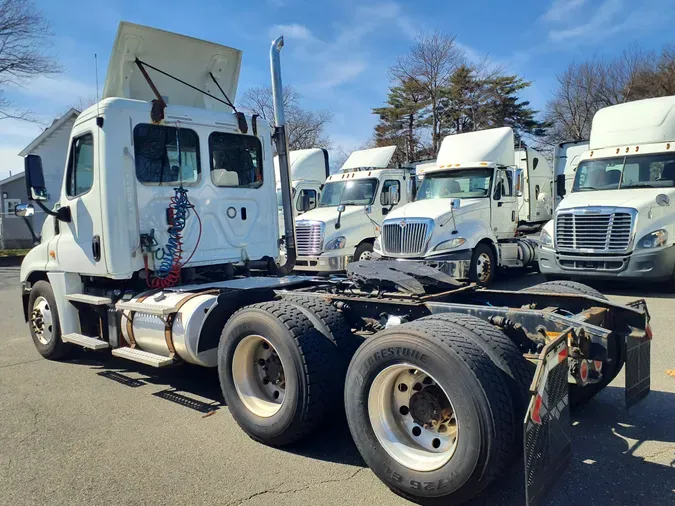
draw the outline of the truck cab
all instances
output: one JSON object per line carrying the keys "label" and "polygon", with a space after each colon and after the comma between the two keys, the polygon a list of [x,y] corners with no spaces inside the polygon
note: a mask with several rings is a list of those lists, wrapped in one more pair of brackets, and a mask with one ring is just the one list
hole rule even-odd
{"label": "truck cab", "polygon": [[673,204],[675,197],[675,97],[663,97],[632,102],[601,109],[593,119],[589,149],[580,157],[571,191],[558,205],[554,218],[543,229],[538,252],[541,271],[545,276],[553,278],[576,278],[672,280],[675,263]]}
{"label": "truck cab", "polygon": [[328,272],[341,272],[353,260],[371,259],[373,244],[383,219],[394,209],[412,200],[413,187],[412,171],[408,169],[386,169],[397,147],[391,146],[357,151],[351,154],[339,171],[327,178],[317,208],[307,212],[296,219],[296,230],[298,253],[295,269],[299,271]]}
{"label": "truck cab", "polygon": [[[296,217],[308,211],[316,208],[319,203],[324,182],[329,175],[329,159],[327,150],[320,148],[312,148],[310,149],[296,150],[288,152],[288,158],[292,188],[293,212]],[[284,237],[283,204],[278,155],[274,160],[278,210],[279,220],[279,236]]]}
{"label": "truck cab", "polygon": [[555,207],[557,207],[564,196],[570,194],[573,188],[576,171],[582,156],[589,151],[589,144],[588,140],[561,143],[555,147],[554,154],[554,180],[555,184],[553,193],[555,200]]}
{"label": "truck cab", "polygon": [[[414,201],[393,211],[384,220],[382,231],[375,244],[374,251],[380,258],[416,261],[433,266],[458,279],[469,279],[487,285],[493,280],[496,266],[523,267],[534,261],[534,246],[529,240],[516,237],[519,224],[523,193],[517,188],[517,182],[525,180],[523,173],[514,163],[516,157],[523,158],[515,149],[513,131],[509,128],[495,129],[448,136],[443,140],[435,166],[425,168],[418,176],[421,181]],[[541,157],[532,150],[533,156]]]}

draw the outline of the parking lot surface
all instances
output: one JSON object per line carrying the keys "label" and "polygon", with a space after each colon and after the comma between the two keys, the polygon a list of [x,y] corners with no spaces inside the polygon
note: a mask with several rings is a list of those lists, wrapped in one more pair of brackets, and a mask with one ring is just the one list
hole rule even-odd
{"label": "parking lot surface", "polygon": [[[33,346],[21,310],[17,268],[0,268],[0,505],[102,504],[315,505],[396,505],[409,503],[391,493],[365,466],[351,440],[345,421],[339,418],[298,445],[280,451],[251,441],[235,424],[222,400],[215,371],[189,367],[157,370],[100,354],[80,352],[69,362],[53,362],[41,358]],[[597,286],[618,303],[645,297],[652,316],[652,393],[628,411],[623,408],[623,374],[594,400],[573,415],[573,461],[563,480],[557,484],[549,499],[555,505],[675,504],[675,324],[674,295],[649,287],[609,286]],[[486,490],[472,505],[524,504],[523,472],[517,464],[512,471]],[[512,276],[497,283],[497,287],[517,289],[543,281],[538,275]]]}

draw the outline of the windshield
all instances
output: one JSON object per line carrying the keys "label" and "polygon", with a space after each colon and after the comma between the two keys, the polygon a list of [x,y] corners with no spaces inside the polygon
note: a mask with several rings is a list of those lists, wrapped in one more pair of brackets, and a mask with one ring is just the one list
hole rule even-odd
{"label": "windshield", "polygon": [[427,174],[423,179],[419,188],[415,199],[416,201],[441,198],[488,198],[493,169],[460,169],[444,172]]}
{"label": "windshield", "polygon": [[675,153],[648,155],[610,158],[594,160],[585,160],[580,163],[577,169],[572,192],[622,189],[675,187]]}
{"label": "windshield", "polygon": [[341,204],[346,205],[367,205],[372,204],[377,187],[377,179],[361,179],[357,180],[330,182],[325,184],[319,205],[319,207],[333,207]]}

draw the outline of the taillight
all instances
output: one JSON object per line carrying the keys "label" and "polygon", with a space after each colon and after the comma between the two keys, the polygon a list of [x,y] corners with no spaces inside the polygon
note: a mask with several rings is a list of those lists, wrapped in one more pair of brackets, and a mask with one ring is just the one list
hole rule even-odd
{"label": "taillight", "polygon": [[652,340],[653,336],[651,327],[649,323],[647,323],[645,327],[645,333],[647,337],[648,340]]}

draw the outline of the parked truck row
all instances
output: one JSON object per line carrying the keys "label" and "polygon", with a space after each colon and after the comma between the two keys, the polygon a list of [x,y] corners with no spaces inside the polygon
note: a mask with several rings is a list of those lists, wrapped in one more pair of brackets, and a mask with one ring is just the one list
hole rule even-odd
{"label": "parked truck row", "polygon": [[[234,103],[242,54],[236,49],[123,21],[115,38],[102,100],[79,115],[68,139],[66,169],[57,205],[48,209],[40,156],[28,155],[25,160],[27,189],[33,204],[17,211],[28,216],[38,205],[48,213],[40,244],[28,253],[21,267],[21,299],[30,334],[38,352],[49,360],[67,360],[75,346],[153,367],[173,367],[175,375],[192,373],[184,364],[216,368],[227,407],[242,431],[261,443],[277,447],[292,445],[324,424],[345,417],[357,448],[370,468],[393,491],[415,501],[463,502],[472,498],[519,459],[524,461],[527,505],[540,504],[555,482],[575,488],[574,477],[563,477],[571,454],[569,407],[589,401],[625,368],[627,406],[649,394],[649,353],[652,336],[645,301],[615,305],[594,289],[572,282],[551,282],[517,292],[490,290],[462,282],[427,264],[439,253],[463,247],[475,253],[484,243],[497,261],[525,264],[526,241],[516,236],[523,212],[533,221],[546,220],[542,183],[531,174],[526,193],[521,171],[542,169],[544,161],[533,151],[515,151],[510,131],[490,131],[490,149],[474,153],[447,138],[435,167],[427,168],[415,196],[408,170],[387,170],[369,153],[362,153],[318,188],[316,210],[293,190],[291,158],[286,137],[280,59],[283,37],[273,41],[270,51],[275,120],[273,128],[235,110]],[[291,274],[299,258],[318,262],[329,250],[324,245],[344,242],[343,254],[355,256],[362,243],[347,238],[347,230],[368,222],[367,233],[380,228],[380,242],[373,250],[396,255],[377,260],[361,255],[346,267],[346,275],[327,278]],[[322,247],[306,252],[301,226],[296,234],[294,212],[307,211],[297,219],[324,223]],[[281,238],[276,194],[280,191],[284,230]],[[278,183],[274,176],[274,147],[278,157]]]}

